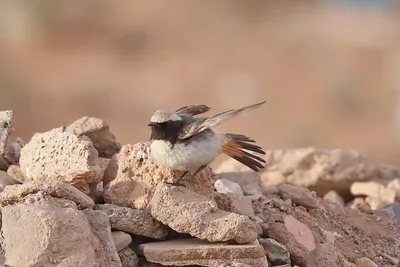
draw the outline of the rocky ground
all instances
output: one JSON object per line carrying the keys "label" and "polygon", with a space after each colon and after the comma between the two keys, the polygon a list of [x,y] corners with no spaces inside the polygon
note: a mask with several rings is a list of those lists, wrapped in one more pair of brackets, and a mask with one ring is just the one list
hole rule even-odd
{"label": "rocky ground", "polygon": [[148,142],[122,145],[118,142],[106,123],[100,119],[85,117],[66,127],[62,126],[43,133],[37,133],[26,143],[14,136],[12,111],[0,112],[0,172],[1,248],[1,265],[14,267],[37,266],[205,266],[287,266],[354,266],[358,267],[381,266],[400,266],[400,167],[370,163],[355,151],[335,150],[323,150],[311,148],[267,151],[265,171],[256,174],[232,160],[228,160],[214,170],[209,167],[203,170],[195,181],[187,182],[185,187],[175,187],[162,182],[173,181],[179,174],[155,163],[150,156]]}

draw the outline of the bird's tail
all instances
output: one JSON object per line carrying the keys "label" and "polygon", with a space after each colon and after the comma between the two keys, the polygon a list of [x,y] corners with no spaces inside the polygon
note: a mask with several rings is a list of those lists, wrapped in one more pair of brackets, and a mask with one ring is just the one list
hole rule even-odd
{"label": "bird's tail", "polygon": [[232,158],[245,165],[251,169],[257,172],[265,166],[261,163],[266,163],[266,161],[260,157],[245,151],[246,150],[254,152],[261,154],[265,154],[265,153],[260,146],[254,145],[255,141],[244,135],[228,133],[226,134],[222,134],[222,152]]}

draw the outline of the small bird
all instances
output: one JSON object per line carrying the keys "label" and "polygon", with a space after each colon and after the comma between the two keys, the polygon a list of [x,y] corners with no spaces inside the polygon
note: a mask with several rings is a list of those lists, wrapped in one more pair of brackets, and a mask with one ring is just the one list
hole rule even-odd
{"label": "small bird", "polygon": [[[250,153],[244,150],[265,154],[261,147],[254,145],[255,141],[246,136],[241,134],[225,133],[220,133],[213,127],[244,112],[258,108],[267,101],[265,101],[236,109],[233,109],[219,113],[213,116],[196,118],[194,116],[205,113],[211,109],[205,105],[194,105],[181,107],[174,112],[166,110],[157,110],[151,118],[148,126],[151,126],[150,147],[150,152],[153,159],[157,162],[174,170],[178,170],[184,172],[177,182],[167,184],[183,186],[179,181],[192,179],[218,156],[223,153],[236,160],[257,172],[264,167],[265,160],[256,155]],[[192,177],[188,179],[182,179],[190,172]]]}

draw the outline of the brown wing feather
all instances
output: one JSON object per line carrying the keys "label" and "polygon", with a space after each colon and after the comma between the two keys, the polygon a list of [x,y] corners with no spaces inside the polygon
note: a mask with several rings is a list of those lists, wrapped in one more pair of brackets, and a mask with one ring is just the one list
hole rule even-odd
{"label": "brown wing feather", "polygon": [[205,117],[197,119],[193,122],[183,127],[178,136],[180,139],[184,139],[188,138],[209,128],[217,125],[226,120],[233,118],[233,117],[242,113],[245,111],[249,111],[258,108],[267,101],[262,102],[258,103],[247,106],[237,109],[233,109],[219,113],[213,116],[209,117]]}
{"label": "brown wing feather", "polygon": [[185,106],[180,108],[175,111],[179,116],[195,116],[209,111],[211,108],[205,105],[191,105],[189,106]]}
{"label": "brown wing feather", "polygon": [[266,163],[266,161],[260,157],[256,155],[250,153],[244,150],[252,151],[261,154],[265,154],[261,147],[257,146],[248,142],[254,143],[255,141],[243,135],[229,134],[224,135],[220,135],[223,143],[222,148],[222,152],[248,167],[253,170],[257,172],[264,168],[263,163]]}

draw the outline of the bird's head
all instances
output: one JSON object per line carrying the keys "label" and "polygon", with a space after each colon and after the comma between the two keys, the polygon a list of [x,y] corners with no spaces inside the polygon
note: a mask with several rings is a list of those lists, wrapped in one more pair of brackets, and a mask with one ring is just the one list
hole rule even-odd
{"label": "bird's head", "polygon": [[157,110],[153,115],[150,120],[150,123],[147,125],[153,127],[157,127],[163,124],[165,124],[169,122],[181,121],[182,119],[174,112],[173,112],[166,110]]}
{"label": "bird's head", "polygon": [[169,111],[165,110],[157,110],[153,115],[150,120],[149,126],[150,126],[152,130],[151,139],[154,140],[167,140],[174,144],[177,137],[179,131],[183,125],[183,121],[181,117],[180,117],[174,112]]}

